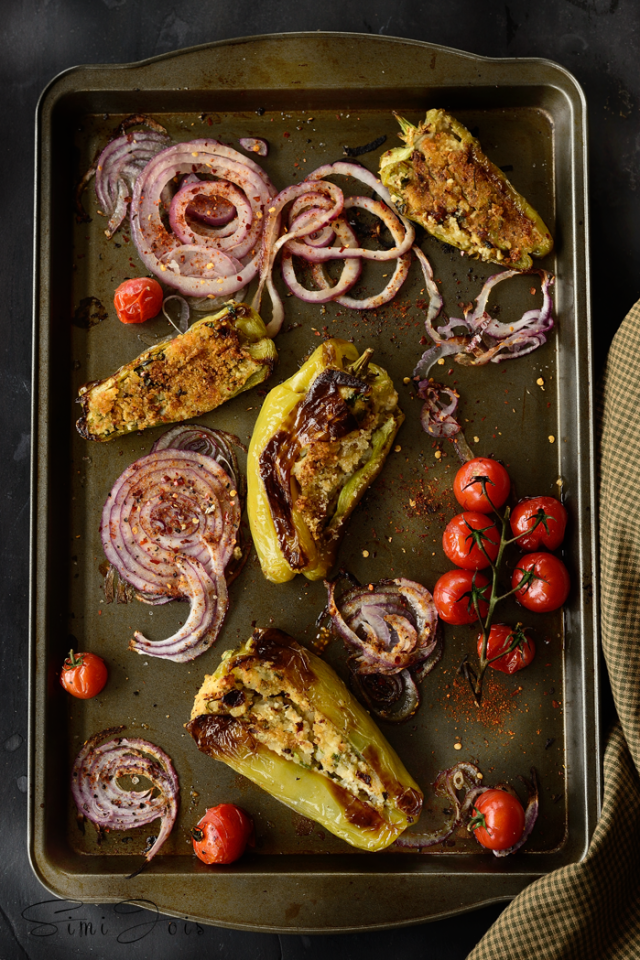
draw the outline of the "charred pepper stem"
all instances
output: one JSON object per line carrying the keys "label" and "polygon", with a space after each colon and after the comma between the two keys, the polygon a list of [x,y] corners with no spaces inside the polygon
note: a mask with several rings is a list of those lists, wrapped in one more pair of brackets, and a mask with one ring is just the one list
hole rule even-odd
{"label": "charred pepper stem", "polygon": [[404,416],[398,406],[396,390],[386,371],[370,362],[373,351],[369,348],[360,356],[356,347],[347,341],[332,338],[319,346],[294,376],[270,392],[264,402],[253,433],[248,454],[248,514],[254,542],[264,575],[273,582],[282,583],[301,573],[312,580],[324,578],[332,567],[346,522],[367,489],[382,468]]}

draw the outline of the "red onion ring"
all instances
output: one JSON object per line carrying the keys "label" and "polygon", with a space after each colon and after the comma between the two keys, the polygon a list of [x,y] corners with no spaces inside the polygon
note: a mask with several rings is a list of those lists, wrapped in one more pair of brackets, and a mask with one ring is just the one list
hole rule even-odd
{"label": "red onion ring", "polygon": [[[156,745],[139,738],[116,737],[100,744],[104,738],[120,734],[123,726],[106,730],[93,736],[86,741],[77,756],[72,770],[71,791],[79,816],[87,818],[100,830],[126,830],[147,825],[161,817],[161,828],[156,840],[144,856],[148,862],[157,854],[173,827],[177,816],[179,793],[178,778],[168,755]],[[116,781],[124,776],[145,777],[154,785],[146,791],[124,790]],[[160,792],[153,797],[154,788]]]}
{"label": "red onion ring", "polygon": [[[435,328],[430,321],[438,314],[431,316],[431,306],[425,323],[428,332],[434,343],[422,356],[414,371],[414,375],[426,380],[432,366],[441,356],[454,355],[456,361],[462,365],[484,365],[489,362],[497,363],[522,356],[531,352],[546,342],[547,335],[554,327],[551,292],[554,276],[543,270],[520,271],[508,270],[491,276],[484,284],[473,309],[465,306],[463,318],[451,318],[446,325]],[[520,319],[514,322],[502,323],[492,318],[486,310],[487,302],[492,289],[500,282],[511,277],[534,274],[540,276],[543,301],[541,307],[526,311]],[[456,330],[465,330],[464,334],[456,334]]]}
{"label": "red onion ring", "polygon": [[337,581],[325,582],[328,592],[327,612],[337,633],[354,653],[355,664],[359,673],[393,675],[418,664],[429,658],[436,648],[438,618],[437,611],[430,592],[422,585],[404,578],[384,580],[372,585],[351,587],[337,602],[335,594]]}
{"label": "red onion ring", "polygon": [[185,626],[166,641],[152,643],[137,631],[129,647],[137,652],[183,662],[201,654],[215,642],[229,604],[224,574],[225,568],[236,552],[240,515],[240,499],[228,475],[213,458],[190,450],[168,448],[153,452],[130,465],[117,480],[103,508],[100,532],[105,555],[121,577],[135,588],[139,599],[148,602],[164,602],[168,599],[188,599],[192,606]]}
{"label": "red onion ring", "polygon": [[234,447],[238,447],[246,452],[246,447],[237,436],[221,429],[214,429],[198,424],[178,424],[167,431],[152,445],[151,453],[169,448],[194,451],[213,458],[229,476],[242,501],[244,497],[245,479],[240,471]]}
{"label": "red onion ring", "polygon": [[437,317],[442,309],[444,301],[442,296],[435,282],[431,263],[421,249],[415,244],[413,250],[420,264],[422,270],[425,283],[425,289],[429,296],[429,303],[425,320],[425,325],[427,332],[435,342],[439,339],[436,331],[433,326],[433,322]]}
{"label": "red onion ring", "polygon": [[[283,271],[286,283],[294,293],[306,302],[322,303],[334,300],[344,306],[355,309],[373,309],[392,299],[406,278],[410,265],[409,253],[416,235],[410,221],[395,212],[387,190],[375,176],[358,164],[339,162],[318,168],[301,184],[284,189],[273,201],[262,238],[260,284],[252,305],[258,311],[265,285],[272,300],[272,319],[267,328],[269,335],[274,336],[280,329],[284,316],[282,301],[273,284],[272,273],[278,249],[283,248]],[[380,261],[397,260],[393,276],[383,291],[376,296],[358,300],[346,297],[346,293],[358,277],[345,268],[338,283],[333,285],[319,265],[333,259],[364,259]],[[389,250],[371,250],[344,240],[336,226],[342,204],[347,209],[357,206],[368,210],[381,218],[392,234],[396,245]],[[384,199],[385,203],[363,197],[353,197],[346,199],[324,176],[337,175],[354,176],[373,189]],[[296,279],[291,257],[297,255],[314,264],[313,276],[319,291],[307,291]],[[292,200],[294,204],[289,216],[289,230],[279,237],[282,210]],[[333,245],[333,235],[343,242],[341,246]],[[343,198],[339,209],[337,197]]]}
{"label": "red onion ring", "polygon": [[[335,294],[332,298],[338,303],[347,308],[356,310],[375,309],[390,301],[397,293],[406,279],[411,265],[411,257],[409,252],[399,257],[396,261],[394,272],[386,287],[379,294],[363,299],[357,299],[342,295],[336,286],[332,288],[320,262],[315,262],[313,268],[313,277],[317,285],[322,289],[330,289]],[[354,207],[360,207],[380,217],[391,233],[396,244],[401,244],[403,237],[402,227],[396,215],[381,202],[362,197],[350,197],[345,200],[345,210]]]}
{"label": "red onion ring", "polygon": [[[164,150],[150,161],[136,181],[131,206],[131,223],[132,237],[142,261],[150,271],[183,294],[197,297],[230,296],[243,288],[258,272],[258,243],[264,221],[264,213],[276,191],[266,175],[257,164],[237,151],[214,140],[202,139],[174,145]],[[241,224],[237,224],[240,245],[235,249],[241,254],[225,264],[220,248],[223,237],[212,237],[193,231],[186,219],[188,204],[182,205],[183,195],[178,191],[179,199],[174,209],[174,222],[181,224],[181,232],[188,237],[197,236],[196,244],[181,243],[179,237],[167,230],[161,218],[161,203],[166,185],[174,178],[184,175],[190,176],[199,172],[226,181],[241,191],[246,201],[241,205],[246,214],[246,203],[251,208],[251,224],[246,235]],[[206,186],[210,181],[190,182],[184,191],[192,199],[212,189]],[[241,262],[250,251],[248,263]],[[226,253],[234,255],[232,246]]]}
{"label": "red onion ring", "polygon": [[[284,318],[284,310],[280,296],[273,283],[272,272],[276,256],[281,247],[293,239],[313,233],[322,228],[342,212],[344,198],[341,190],[333,184],[326,182],[312,184],[304,182],[286,188],[277,195],[269,205],[267,218],[262,236],[260,256],[260,282],[252,303],[252,308],[259,312],[263,292],[266,285],[272,304],[272,317],[267,327],[267,333],[271,338],[279,332]],[[280,236],[281,215],[284,208],[290,202],[305,194],[316,194],[319,192],[327,196],[331,203],[325,211],[316,206],[306,210],[297,217],[291,230]]]}
{"label": "red onion ring", "polygon": [[[434,784],[434,792],[436,796],[445,798],[452,803],[452,810],[448,818],[440,829],[420,833],[404,832],[392,846],[403,849],[413,849],[419,852],[444,842],[462,824],[470,818],[474,803],[478,796],[488,788],[481,786],[482,775],[478,767],[468,762],[461,762],[439,773]],[[462,799],[458,797],[458,791],[464,791]]]}
{"label": "red onion ring", "polygon": [[170,137],[151,130],[138,130],[124,134],[110,141],[98,157],[95,168],[95,191],[102,213],[110,218],[105,233],[108,238],[112,237],[124,220],[136,179],[150,159],[166,147]]}
{"label": "red onion ring", "polygon": [[[323,283],[320,290],[311,291],[302,286],[296,278],[290,245],[286,244],[282,252],[281,265],[284,280],[291,291],[300,299],[305,302],[322,304],[334,300],[340,301],[338,296],[342,291],[346,292],[354,285],[360,276],[362,267],[360,259],[353,260],[345,259],[341,275],[338,281],[332,286],[323,272],[322,277]],[[331,232],[341,240],[345,248],[358,245],[354,232],[343,217],[338,217],[332,222]],[[316,279],[315,268],[319,265],[314,265],[314,279]]]}
{"label": "red onion ring", "polygon": [[[232,184],[222,181],[200,181],[184,185],[177,191],[171,202],[169,212],[169,221],[175,235],[183,243],[200,244],[204,237],[221,251],[233,251],[233,256],[239,259],[247,254],[256,243],[261,229],[260,220],[256,219],[253,227],[254,217],[252,208],[244,193]],[[206,234],[194,230],[187,221],[187,214],[198,197],[206,198],[221,197],[235,208],[235,216],[219,231],[212,230]]]}

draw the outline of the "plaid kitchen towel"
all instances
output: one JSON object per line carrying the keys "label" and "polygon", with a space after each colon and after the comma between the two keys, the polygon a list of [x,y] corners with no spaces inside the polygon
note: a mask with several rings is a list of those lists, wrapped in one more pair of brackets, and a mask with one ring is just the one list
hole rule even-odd
{"label": "plaid kitchen towel", "polygon": [[610,734],[604,758],[604,808],[584,862],[566,867],[533,883],[514,900],[471,953],[469,960],[640,960],[640,438],[640,302],[633,307],[616,334],[610,350],[599,399],[601,405],[600,482],[600,590],[602,643],[619,720]]}

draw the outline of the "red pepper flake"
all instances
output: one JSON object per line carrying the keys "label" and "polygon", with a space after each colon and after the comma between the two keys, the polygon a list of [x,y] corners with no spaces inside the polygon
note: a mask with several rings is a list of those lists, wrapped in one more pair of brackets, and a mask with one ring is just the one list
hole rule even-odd
{"label": "red pepper flake", "polygon": [[552,705],[554,708],[558,708],[561,706],[561,702],[554,700],[552,700]]}
{"label": "red pepper flake", "polygon": [[290,133],[285,131],[283,134],[284,139],[285,138],[289,138],[290,137]]}

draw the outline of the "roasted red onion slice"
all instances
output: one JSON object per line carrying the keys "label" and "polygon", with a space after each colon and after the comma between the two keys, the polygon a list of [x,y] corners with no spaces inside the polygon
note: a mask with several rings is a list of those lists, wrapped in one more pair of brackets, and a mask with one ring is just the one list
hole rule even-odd
{"label": "roasted red onion slice", "polygon": [[[474,806],[479,796],[491,788],[483,785],[483,777],[478,767],[468,762],[461,762],[439,773],[434,784],[434,795],[450,800],[452,805],[448,818],[440,829],[424,833],[414,833],[407,831],[394,843],[394,847],[421,851],[443,842],[458,828],[469,823],[473,816]],[[497,857],[503,857],[513,853],[521,848],[531,834],[537,818],[539,806],[539,787],[536,769],[532,767],[530,780],[522,776],[518,777],[527,787],[528,799],[525,811],[525,824],[523,833],[519,841],[508,849],[491,851]]]}
{"label": "roasted red onion slice", "polygon": [[[338,294],[348,291],[356,282],[361,272],[361,259],[345,260],[340,278],[333,286],[323,272],[316,276],[316,268],[322,271],[320,264],[314,264],[314,271],[313,275],[320,289],[316,291],[310,291],[303,287],[296,278],[290,246],[286,245],[283,250],[282,257],[282,273],[288,287],[297,297],[305,302],[316,303],[324,303],[334,300],[342,302]],[[352,229],[342,216],[332,222],[332,232],[342,243],[345,248],[357,246],[357,239]]]}
{"label": "roasted red onion slice", "polygon": [[188,599],[192,606],[186,625],[167,641],[152,644],[137,632],[130,649],[180,662],[193,658],[203,652],[215,641],[225,615],[228,602],[224,573],[226,565],[240,550],[237,543],[240,520],[240,498],[228,474],[213,458],[190,450],[169,448],[153,452],[130,465],[116,482],[104,506],[100,531],[105,554],[120,576],[135,588],[139,598],[147,602],[162,602],[168,599]]}
{"label": "roasted red onion slice", "polygon": [[[389,301],[399,290],[409,271],[410,261],[409,253],[415,237],[413,225],[394,210],[387,190],[372,173],[355,163],[338,162],[318,168],[301,184],[286,188],[272,201],[262,238],[259,287],[253,302],[254,309],[259,310],[264,287],[268,290],[272,303],[272,318],[267,328],[269,335],[274,336],[280,329],[284,316],[282,301],[273,283],[272,272],[278,251],[283,247],[283,273],[289,289],[306,302],[324,303],[332,300],[352,309],[373,309]],[[358,278],[359,270],[345,265],[339,280],[334,286],[322,269],[322,264],[335,259],[348,261],[353,260],[396,261],[394,272],[384,290],[376,296],[360,299],[349,298],[345,295]],[[343,207],[347,209],[358,206],[381,218],[392,234],[396,245],[389,249],[367,249],[344,237],[347,227],[339,219]],[[385,203],[365,197],[350,197],[345,200],[341,190],[324,178],[335,175],[357,178],[378,193]],[[314,265],[313,278],[319,290],[311,291],[304,288],[296,278],[292,262],[292,256],[300,256]],[[287,231],[280,236],[281,213],[289,202],[293,202]]]}
{"label": "roasted red onion slice", "polygon": [[429,303],[425,320],[425,324],[427,332],[433,340],[437,340],[437,335],[433,327],[433,322],[439,314],[443,306],[443,299],[435,281],[432,268],[429,260],[420,248],[414,244],[413,251],[420,264],[422,270],[425,283],[425,290],[429,297]]}
{"label": "roasted red onion slice", "polygon": [[[165,317],[174,328],[178,334],[186,333],[189,325],[190,311],[189,306],[185,299],[179,295],[175,294],[164,298],[162,306],[162,311]],[[179,317],[176,318],[177,322],[172,319],[167,306],[171,303],[176,304],[179,310]]]}
{"label": "roasted red onion slice", "polygon": [[128,132],[110,142],[104,149],[97,160],[95,186],[97,199],[103,214],[110,217],[105,233],[110,239],[124,220],[137,177],[151,159],[166,147],[170,137],[151,130],[137,130],[132,132]]}
{"label": "roasted red onion slice", "polygon": [[228,596],[223,568],[216,556],[212,557],[209,568],[213,567],[214,575],[213,579],[200,562],[192,558],[176,556],[174,565],[180,575],[180,585],[182,596],[190,601],[190,613],[183,626],[172,636],[162,641],[152,641],[136,630],[128,648],[138,654],[169,659],[175,662],[188,662],[205,652],[216,640],[228,608]]}
{"label": "roasted red onion slice", "polygon": [[[147,825],[161,817],[161,831],[152,846],[144,855],[149,862],[160,849],[173,827],[177,815],[179,796],[178,778],[168,755],[156,745],[139,738],[118,737],[124,726],[103,731],[88,739],[79,752],[73,766],[71,785],[72,795],[80,816],[88,819],[100,830],[126,830]],[[148,790],[125,790],[118,782],[119,778],[143,776],[154,785]],[[114,738],[101,743],[107,737]]]}
{"label": "roasted red onion slice", "polygon": [[230,477],[242,501],[246,482],[240,471],[234,447],[238,447],[246,452],[246,447],[237,436],[221,429],[214,429],[198,424],[178,424],[164,433],[152,446],[151,453],[170,448],[194,451],[213,458]]}
{"label": "roasted red onion slice", "polygon": [[[413,849],[419,852],[439,844],[446,840],[456,829],[470,818],[474,803],[478,796],[488,788],[482,786],[482,775],[478,767],[468,762],[461,762],[450,768],[440,772],[434,784],[434,792],[436,796],[445,798],[451,802],[451,811],[446,821],[440,829],[421,833],[406,831],[392,846],[403,849]],[[462,797],[457,796],[462,791]]]}
{"label": "roasted red onion slice", "polygon": [[376,716],[388,722],[400,723],[406,720],[415,714],[420,704],[420,696],[416,681],[411,671],[405,670],[393,675],[373,674],[360,674],[356,669],[351,672],[351,680],[357,696]]}
{"label": "roasted red onion slice", "polygon": [[476,308],[464,307],[464,318],[451,318],[446,325],[434,328],[432,322],[437,313],[425,320],[428,333],[435,343],[423,355],[414,371],[414,375],[426,380],[433,365],[441,356],[454,355],[455,361],[463,365],[483,365],[489,362],[496,363],[528,354],[546,342],[547,334],[553,329],[552,302],[550,289],[555,277],[543,270],[528,271],[526,275],[537,275],[541,277],[542,306],[525,312],[520,320],[509,323],[498,322],[489,315],[486,308],[490,292],[500,281],[522,275],[521,271],[509,270],[489,277],[476,300]]}
{"label": "roasted red onion slice", "polygon": [[269,150],[269,146],[267,141],[261,138],[242,137],[238,142],[243,149],[263,157],[267,157]]}
{"label": "roasted red onion slice", "polygon": [[[272,317],[267,327],[267,334],[272,337],[278,333],[284,318],[284,311],[281,299],[273,283],[272,272],[277,253],[284,244],[303,236],[314,233],[336,218],[342,211],[344,200],[342,191],[332,183],[303,183],[284,188],[270,203],[262,237],[260,256],[260,282],[252,303],[253,308],[259,313],[263,291],[266,286],[272,302]],[[280,236],[282,212],[287,205],[305,194],[317,195],[319,192],[330,201],[325,210],[316,205],[306,210],[297,217],[292,228],[285,234]]]}
{"label": "roasted red onion slice", "polygon": [[526,786],[528,794],[527,804],[525,810],[525,824],[523,833],[519,841],[510,848],[503,850],[494,850],[493,852],[496,857],[503,857],[513,853],[520,849],[526,841],[531,833],[536,822],[539,810],[539,786],[536,768],[531,766],[531,778],[530,780],[520,775],[519,778]]}
{"label": "roasted red onion slice", "polygon": [[[341,305],[351,309],[361,310],[366,309],[376,309],[391,300],[397,293],[407,277],[411,263],[410,252],[397,258],[393,274],[385,287],[379,294],[366,298],[357,299],[342,294],[337,283],[333,288],[329,281],[321,263],[314,263],[313,272],[313,277],[318,286],[322,289],[332,291],[332,299]],[[395,213],[382,203],[365,197],[352,197],[345,199],[344,206],[345,210],[355,207],[360,207],[378,216],[385,223],[397,245],[403,242],[405,232],[403,227]]]}
{"label": "roasted red onion slice", "polygon": [[[131,222],[132,236],[141,259],[147,268],[166,283],[185,295],[201,297],[230,296],[244,287],[258,273],[258,250],[267,208],[276,191],[266,175],[256,163],[232,148],[211,139],[201,139],[175,145],[164,150],[150,161],[136,181],[131,206]],[[221,196],[234,205],[236,216],[225,227],[196,230],[193,219],[189,222],[188,214],[201,196]],[[165,188],[173,179],[185,177],[185,184],[172,199],[170,213],[173,230],[169,232],[162,219],[162,206],[167,200]],[[192,180],[197,174],[214,176],[216,180]],[[230,189],[218,187],[219,183],[227,184]]]}
{"label": "roasted red onion slice", "polygon": [[460,432],[461,426],[454,417],[458,405],[459,395],[452,389],[427,380],[419,382],[418,395],[425,400],[421,413],[421,423],[424,430],[431,436],[435,438],[452,438]]}
{"label": "roasted red onion slice", "polygon": [[420,584],[403,578],[392,580],[384,580],[372,585],[351,587],[336,601],[336,581],[324,583],[329,591],[327,611],[336,632],[353,652],[359,673],[392,675],[424,662],[436,649],[438,616],[430,592]]}

